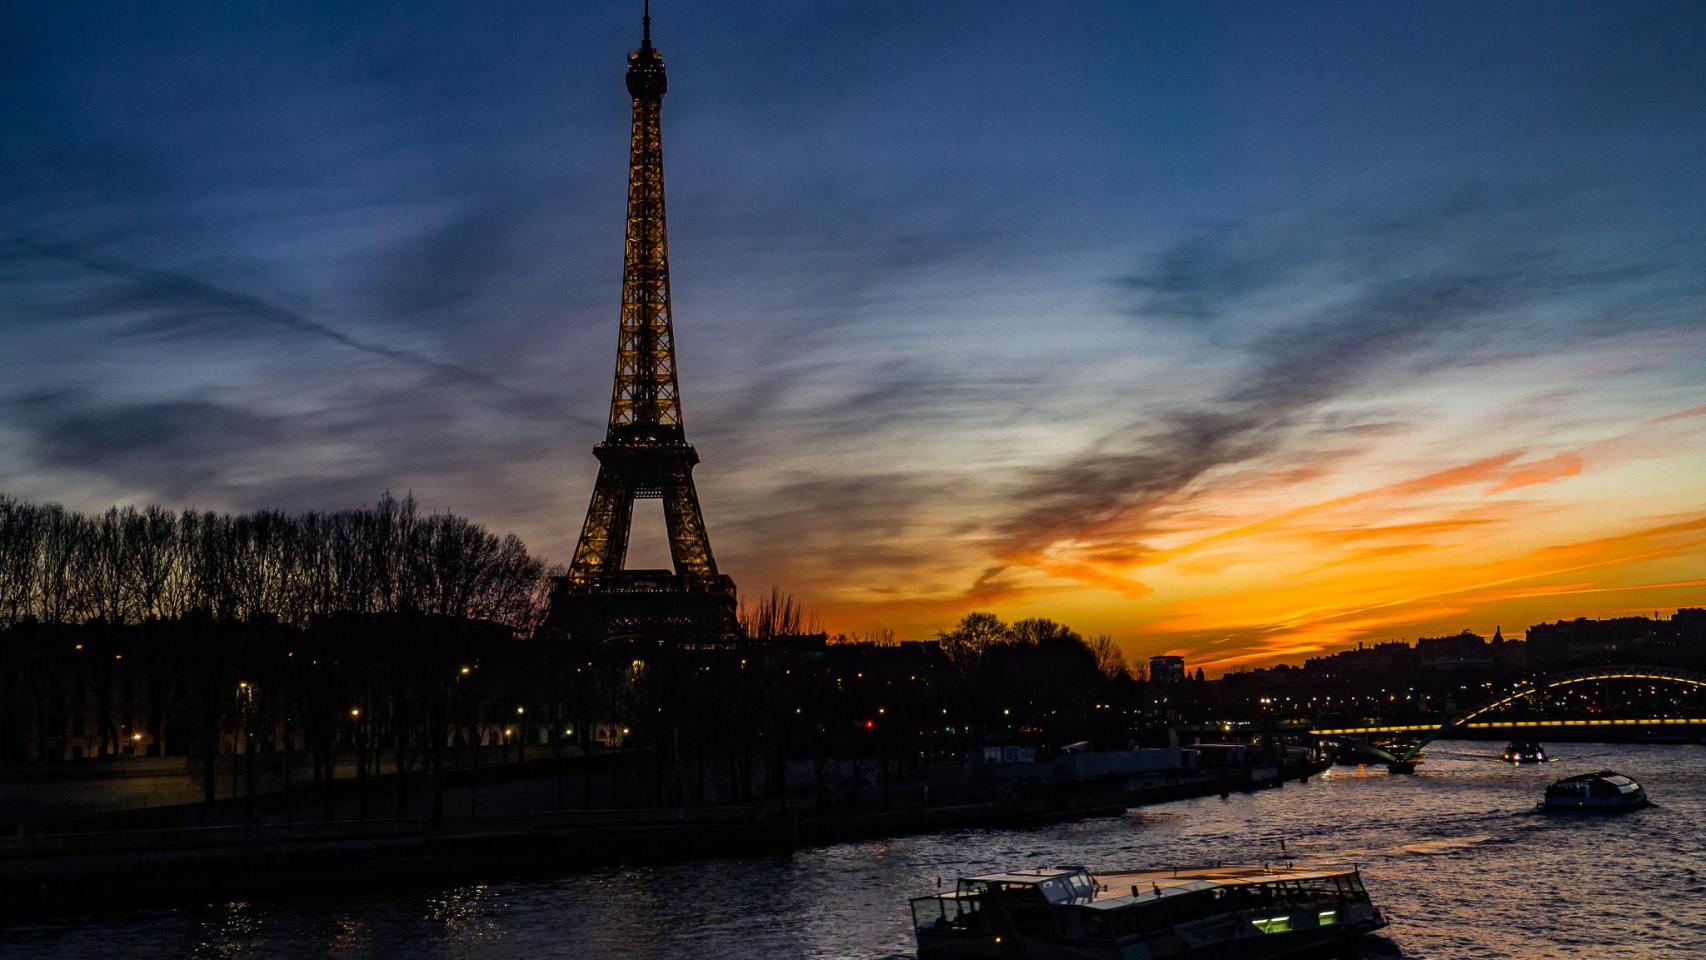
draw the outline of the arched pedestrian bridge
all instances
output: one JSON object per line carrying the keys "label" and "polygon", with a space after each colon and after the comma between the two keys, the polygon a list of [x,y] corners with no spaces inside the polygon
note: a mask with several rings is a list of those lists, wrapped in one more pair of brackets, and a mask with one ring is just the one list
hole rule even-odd
{"label": "arched pedestrian bridge", "polygon": [[1594,719],[1527,719],[1515,721],[1485,721],[1478,718],[1540,692],[1587,682],[1611,680],[1655,681],[1695,688],[1706,688],[1706,674],[1674,668],[1636,665],[1616,665],[1555,673],[1534,680],[1508,694],[1491,699],[1440,724],[1406,724],[1321,728],[1310,731],[1317,737],[1360,737],[1395,733],[1424,734],[1413,746],[1397,755],[1371,746],[1360,746],[1362,750],[1388,763],[1405,763],[1413,760],[1428,743],[1459,729],[1527,728],[1582,728],[1605,727],[1706,726],[1706,716],[1688,717]]}

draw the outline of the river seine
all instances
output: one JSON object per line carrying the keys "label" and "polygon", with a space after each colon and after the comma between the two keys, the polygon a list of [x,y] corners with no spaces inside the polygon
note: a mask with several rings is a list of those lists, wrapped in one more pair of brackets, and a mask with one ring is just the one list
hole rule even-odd
{"label": "river seine", "polygon": [[[1425,958],[1706,958],[1706,747],[1549,744],[1556,760],[1540,767],[1514,768],[1496,760],[1499,743],[1437,742],[1414,776],[1390,776],[1381,768],[1338,767],[1302,786],[1140,808],[1126,815],[1029,830],[963,831],[804,850],[790,856],[652,866],[419,891],[245,903],[0,929],[0,957],[38,960],[190,958],[603,958],[869,958],[909,954],[913,945],[905,899],[967,874],[1007,867],[1083,863],[1094,869],[1231,861],[1354,862],[1391,924],[1367,955]],[[1627,773],[1645,784],[1655,806],[1629,814],[1604,818],[1550,817],[1531,812],[1547,784],[1558,777],[1605,768]]]}

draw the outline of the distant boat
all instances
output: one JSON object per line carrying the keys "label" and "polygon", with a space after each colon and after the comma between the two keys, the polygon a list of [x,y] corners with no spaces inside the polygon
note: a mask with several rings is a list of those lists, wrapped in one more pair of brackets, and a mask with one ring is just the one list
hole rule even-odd
{"label": "distant boat", "polygon": [[1560,779],[1548,788],[1538,808],[1550,812],[1615,812],[1635,809],[1649,805],[1649,800],[1642,786],[1631,778],[1611,770]]}
{"label": "distant boat", "polygon": [[1015,871],[960,879],[955,890],[911,900],[920,960],[971,960],[975,958],[1016,958],[1020,960],[1119,960],[1166,957],[1176,960],[1275,960],[1282,957],[1319,956],[1321,951],[1341,949],[1386,924],[1353,867],[1285,868],[1254,865],[1094,874],[1081,867]]}
{"label": "distant boat", "polygon": [[1515,740],[1508,744],[1502,756],[1503,761],[1514,764],[1535,763],[1547,763],[1547,756],[1543,746],[1535,740],[1531,739]]}

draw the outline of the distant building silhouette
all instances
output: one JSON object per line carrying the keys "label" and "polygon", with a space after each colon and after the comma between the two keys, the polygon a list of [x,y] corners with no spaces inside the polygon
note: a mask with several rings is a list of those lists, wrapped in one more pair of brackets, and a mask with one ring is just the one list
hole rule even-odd
{"label": "distant building silhouette", "polygon": [[1186,680],[1185,661],[1181,656],[1160,655],[1149,658],[1149,675],[1152,682],[1161,685],[1179,684]]}

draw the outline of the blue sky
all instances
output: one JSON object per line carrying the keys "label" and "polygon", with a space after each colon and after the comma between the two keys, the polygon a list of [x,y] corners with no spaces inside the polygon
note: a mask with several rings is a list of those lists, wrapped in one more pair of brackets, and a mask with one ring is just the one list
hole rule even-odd
{"label": "blue sky", "polygon": [[[1171,648],[1232,663],[1491,620],[1702,603],[1689,581],[1706,547],[1667,541],[1664,570],[1611,562],[1592,583],[1522,557],[1639,534],[1703,513],[1701,417],[1664,418],[1705,405],[1706,20],[1698,3],[1392,4],[656,3],[654,31],[672,80],[664,111],[675,306],[685,417],[714,548],[745,589],[793,588],[839,629],[923,633],[980,604],[1112,633],[1137,652]],[[348,507],[391,489],[523,535],[538,552],[567,559],[590,491],[614,356],[628,111],[621,70],[638,33],[637,3],[572,2],[439,5],[9,5],[0,24],[0,220],[0,491],[91,509],[122,501],[227,509]],[[1532,574],[1575,599],[1424,601],[1414,558],[1458,551]],[[1413,493],[1336,519],[1206,565],[1179,552],[1320,503],[1392,488]],[[1472,499],[1422,500],[1406,482],[1514,454]],[[1327,604],[1335,629],[1309,618],[1327,595],[1365,591],[1354,610],[1395,604],[1411,615],[1371,617]],[[1320,571],[1396,560],[1377,590]],[[1367,555],[1345,546],[1393,524],[1411,532]],[[642,528],[635,562],[667,555]]]}

